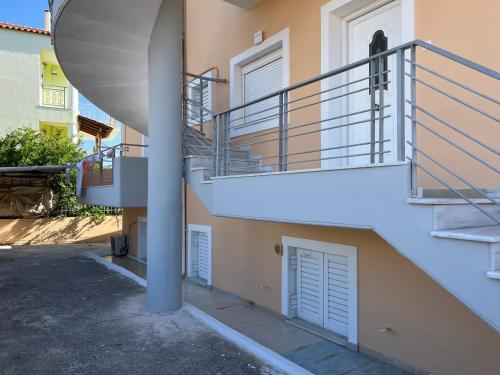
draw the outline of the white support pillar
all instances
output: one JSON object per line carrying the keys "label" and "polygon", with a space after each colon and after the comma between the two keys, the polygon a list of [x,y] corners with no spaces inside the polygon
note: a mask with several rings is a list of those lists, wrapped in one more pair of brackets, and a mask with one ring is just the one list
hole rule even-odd
{"label": "white support pillar", "polygon": [[148,209],[147,256],[148,260],[147,275],[147,309],[151,312],[162,312],[178,310],[181,306],[181,286],[182,238],[182,138],[181,115],[182,71],[182,46],[183,0],[163,0],[151,37],[149,48],[149,118]]}

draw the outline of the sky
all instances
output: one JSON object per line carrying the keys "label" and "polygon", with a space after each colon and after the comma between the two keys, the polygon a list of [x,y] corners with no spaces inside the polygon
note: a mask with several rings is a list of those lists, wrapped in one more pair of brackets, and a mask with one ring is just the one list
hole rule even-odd
{"label": "sky", "polygon": [[0,0],[0,22],[4,22],[40,28],[43,28],[44,24],[44,10],[48,8],[48,0]]}

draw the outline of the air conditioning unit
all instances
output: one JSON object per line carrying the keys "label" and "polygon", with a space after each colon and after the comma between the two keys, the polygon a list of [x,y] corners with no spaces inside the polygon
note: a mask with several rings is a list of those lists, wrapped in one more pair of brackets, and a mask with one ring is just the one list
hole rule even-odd
{"label": "air conditioning unit", "polygon": [[126,236],[122,235],[114,235],[116,236],[111,236],[111,248],[113,256],[126,256],[128,253],[128,244]]}

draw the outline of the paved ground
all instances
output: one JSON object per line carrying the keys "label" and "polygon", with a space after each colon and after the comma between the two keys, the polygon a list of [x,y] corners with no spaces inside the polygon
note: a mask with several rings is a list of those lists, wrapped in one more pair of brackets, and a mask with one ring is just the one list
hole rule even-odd
{"label": "paved ground", "polygon": [[258,374],[275,372],[249,355],[242,352],[209,329],[199,323],[185,311],[161,316],[144,313],[145,293],[143,288],[107,269],[82,255],[86,248],[39,248],[0,249],[0,374]]}
{"label": "paved ground", "polygon": [[[407,375],[408,373],[391,365],[359,352],[354,351],[299,328],[287,322],[279,315],[261,307],[215,288],[207,288],[189,280],[183,280],[183,297],[185,301],[197,307],[226,325],[236,330],[257,342],[265,346],[302,367],[318,375]],[[105,258],[143,278],[146,278],[147,266],[129,257],[109,257]],[[107,254],[110,250],[104,249],[99,253]]]}

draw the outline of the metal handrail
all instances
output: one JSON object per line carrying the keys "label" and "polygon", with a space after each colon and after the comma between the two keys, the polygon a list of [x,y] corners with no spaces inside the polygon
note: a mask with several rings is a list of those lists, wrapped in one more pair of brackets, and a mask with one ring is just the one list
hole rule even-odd
{"label": "metal handrail", "polygon": [[477,90],[471,88],[455,80],[448,77],[429,68],[417,63],[413,62],[409,59],[405,59],[405,62],[409,63],[415,66],[420,69],[429,73],[444,80],[470,92],[474,94],[492,102],[500,106],[500,101],[495,99],[490,96],[484,94]]}
{"label": "metal handrail", "polygon": [[[467,111],[484,116],[498,123],[499,119],[494,115],[462,99],[458,95],[449,93],[417,76],[418,72],[423,71],[441,79],[440,83],[450,83],[456,87],[486,100],[491,104],[499,106],[500,101],[424,65],[417,61],[417,46],[482,74],[489,79],[499,80],[500,76],[497,72],[422,41],[416,40],[265,95],[240,105],[215,113],[212,120],[213,172],[215,176],[246,172],[241,166],[245,161],[233,160],[229,157],[230,150],[237,149],[253,150],[257,153],[267,153],[258,158],[263,171],[275,170],[286,171],[289,165],[335,159],[348,159],[369,156],[369,164],[384,163],[386,154],[393,154],[395,159],[386,160],[410,161],[411,165],[411,196],[417,196],[417,169],[427,172],[424,165],[417,161],[417,153],[429,161],[471,188],[474,192],[496,204],[484,191],[474,186],[474,182],[433,157],[418,146],[417,128],[423,129],[462,154],[470,157],[469,161],[486,166],[497,177],[500,171],[490,159],[491,155],[484,158],[480,152],[471,150],[460,141],[470,141],[496,157],[500,156],[500,152],[493,146],[453,124],[440,115],[434,114],[417,103],[417,85],[431,87],[433,95],[443,95],[451,99]],[[361,138],[349,140],[343,145],[326,146],[288,151],[288,140],[343,129],[349,129],[366,126],[369,140]],[[426,115],[463,138],[459,140],[451,138],[420,119],[419,114]],[[360,110],[346,105],[348,98],[364,95],[368,94],[370,101],[369,109]],[[319,83],[333,77],[338,77],[334,85],[311,93],[306,86]],[[350,80],[346,73],[363,66],[370,66],[370,75]],[[390,118],[396,129],[397,139],[384,136],[384,125]],[[451,191],[457,190],[438,176],[430,176]],[[293,113],[305,113],[306,121],[299,122]],[[308,119],[318,113],[315,106],[322,106],[320,119]],[[407,143],[405,129],[409,120],[411,132],[408,136],[411,142]],[[384,102],[387,89],[393,94],[391,102]],[[260,103],[260,107],[248,114],[244,110]],[[332,108],[336,111],[326,117],[323,108]],[[317,158],[301,158],[302,155],[320,153]],[[385,60],[392,55],[394,71]],[[290,99],[290,94],[297,92],[304,87],[306,94],[301,92]],[[296,131],[310,126],[319,126],[308,131]],[[270,145],[277,148],[278,152],[268,152]],[[335,107],[322,107],[327,103],[334,103]],[[255,173],[255,168],[249,168],[248,173]],[[363,85],[362,81],[369,81],[368,85]],[[406,144],[409,151],[411,157],[407,155]],[[341,152],[331,154],[333,149]],[[295,121],[289,121],[292,114]],[[331,94],[335,89],[340,92]]]}
{"label": "metal handrail", "polygon": [[373,60],[382,57],[387,57],[396,54],[398,50],[404,51],[416,46],[424,48],[463,65],[500,81],[500,73],[464,58],[418,39],[416,39],[375,55],[354,62],[307,80],[302,81],[298,83],[276,91],[241,105],[235,106],[215,114],[220,115],[229,112],[233,112],[279,95],[327,79],[366,64]]}

